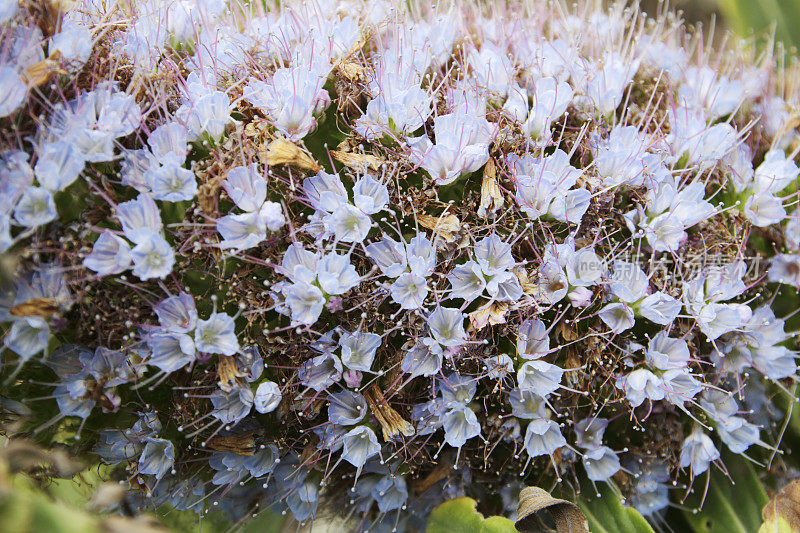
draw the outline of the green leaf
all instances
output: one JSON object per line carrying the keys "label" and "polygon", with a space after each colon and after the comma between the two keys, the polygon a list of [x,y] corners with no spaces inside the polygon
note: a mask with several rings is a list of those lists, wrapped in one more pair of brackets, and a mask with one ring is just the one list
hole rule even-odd
{"label": "green leaf", "polygon": [[[625,506],[614,492],[606,486],[598,490],[602,497],[589,499],[585,497],[579,498],[576,502],[586,516],[589,523],[589,528],[592,533],[654,533],[653,529],[644,517],[632,507]],[[591,494],[592,490],[584,490],[583,494]]]}
{"label": "green leaf", "polygon": [[762,511],[762,515],[765,520],[758,533],[796,533],[800,532],[800,480],[796,480],[789,483],[778,492]]}
{"label": "green leaf", "polygon": [[[696,513],[690,510],[684,511],[685,518],[694,532],[701,533],[751,533],[757,531],[762,524],[761,511],[768,501],[765,490],[750,463],[744,458],[730,454],[723,454],[723,461],[734,483],[715,467],[711,477],[706,498],[701,510]],[[684,503],[689,509],[698,509],[705,487],[704,475],[694,480],[694,492]]]}
{"label": "green leaf", "polygon": [[469,497],[462,497],[443,503],[434,509],[429,518],[426,533],[450,533],[454,532],[463,533],[513,533],[517,532],[513,522],[506,518],[499,516],[493,516],[486,518],[476,510],[477,502]]}
{"label": "green leaf", "polygon": [[17,483],[14,489],[4,497],[0,498],[0,521],[3,531],[18,533],[36,532],[65,533],[93,533],[100,530],[95,518],[79,510],[73,509],[62,503],[48,500],[44,494],[24,487],[24,483]]}
{"label": "green leaf", "polygon": [[800,27],[796,23],[800,14],[800,4],[795,0],[720,0],[719,5],[727,20],[741,35],[746,36],[748,32],[767,32],[775,25],[775,37],[790,47],[800,45]]}
{"label": "green leaf", "polygon": [[764,523],[758,531],[758,533],[798,533],[798,529],[792,527],[787,520],[781,517],[775,517],[775,519]]}

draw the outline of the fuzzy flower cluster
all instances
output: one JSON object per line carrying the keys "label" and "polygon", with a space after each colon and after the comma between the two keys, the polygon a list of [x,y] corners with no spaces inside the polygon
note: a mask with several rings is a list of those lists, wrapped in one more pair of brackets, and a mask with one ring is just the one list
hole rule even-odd
{"label": "fuzzy flower cluster", "polygon": [[[796,314],[800,287],[800,229],[797,115],[800,69],[746,47],[714,51],[673,16],[645,17],[636,8],[587,2],[569,11],[544,0],[498,7],[491,15],[467,1],[447,6],[383,0],[240,2],[188,0],[76,1],[66,12],[33,12],[13,2],[0,2],[0,299],[3,398],[40,405],[23,422],[23,430],[42,440],[75,438],[75,450],[107,465],[128,490],[120,509],[215,510],[236,521],[270,507],[303,523],[331,514],[342,515],[353,530],[420,531],[434,505],[464,494],[480,500],[491,515],[513,510],[519,482],[577,491],[582,484],[606,484],[644,515],[657,521],[701,477],[725,468],[723,456],[781,461],[781,422],[797,378]],[[503,490],[503,505],[485,495]]]}

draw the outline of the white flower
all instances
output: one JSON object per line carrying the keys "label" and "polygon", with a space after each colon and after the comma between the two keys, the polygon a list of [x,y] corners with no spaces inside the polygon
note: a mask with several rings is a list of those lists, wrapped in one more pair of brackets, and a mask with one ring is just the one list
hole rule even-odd
{"label": "white flower", "polygon": [[494,129],[485,117],[458,113],[452,113],[435,117],[433,129],[436,139],[435,145],[425,136],[408,139],[410,149],[409,160],[424,168],[439,185],[447,185],[465,174],[475,172],[489,160],[488,146],[494,135]]}
{"label": "white flower", "polygon": [[549,77],[544,77],[537,80],[528,87],[528,92],[533,100],[533,104],[522,126],[522,131],[534,139],[541,139],[549,136],[551,122],[563,115],[570,103],[574,93],[572,88],[568,83]]}
{"label": "white flower", "polygon": [[15,68],[5,65],[0,65],[0,117],[4,117],[13,113],[22,106],[27,96],[27,85],[21,78]]}

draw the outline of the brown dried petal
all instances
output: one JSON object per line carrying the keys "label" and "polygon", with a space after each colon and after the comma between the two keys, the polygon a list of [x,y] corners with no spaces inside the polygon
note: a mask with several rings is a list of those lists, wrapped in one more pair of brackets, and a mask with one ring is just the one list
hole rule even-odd
{"label": "brown dried petal", "polygon": [[239,371],[234,357],[224,356],[219,356],[217,367],[217,372],[219,380],[219,385],[222,390],[229,393],[236,381],[236,378],[242,377],[244,374]]}
{"label": "brown dried petal", "polygon": [[496,168],[494,160],[490,159],[485,166],[481,188],[481,196],[480,205],[478,209],[478,216],[485,218],[489,215],[493,215],[504,205],[504,200],[496,179]]}
{"label": "brown dried petal", "polygon": [[23,74],[23,78],[30,87],[39,87],[49,82],[54,77],[59,74],[66,74],[66,71],[62,69],[59,61],[61,56],[61,52],[57,51],[48,58],[38,62],[28,67]]}
{"label": "brown dried petal", "polygon": [[283,138],[280,138],[273,141],[267,146],[266,153],[266,160],[268,165],[274,165],[285,164],[317,172],[322,168],[312,157],[295,144]]}
{"label": "brown dried petal", "polygon": [[344,78],[352,82],[364,81],[366,79],[366,75],[364,67],[358,63],[347,61],[341,61],[336,68],[337,72]]}
{"label": "brown dried petal", "polygon": [[779,518],[785,521],[788,526],[790,531],[800,531],[800,480],[795,480],[784,486],[766,506],[762,509],[762,516],[765,522],[765,527],[769,524],[773,526],[777,530]]}
{"label": "brown dried petal", "polygon": [[528,272],[524,268],[520,267],[513,268],[513,271],[519,281],[524,293],[530,295],[534,295],[539,293],[536,283],[531,282]]}
{"label": "brown dried petal", "polygon": [[457,216],[451,214],[449,215],[432,216],[424,214],[417,214],[417,222],[423,227],[432,231],[440,236],[445,242],[453,242],[455,239],[455,235],[460,229],[460,222]]}
{"label": "brown dried petal", "polygon": [[588,522],[584,514],[576,504],[563,500],[554,498],[546,491],[538,487],[525,487],[520,493],[520,499],[518,509],[518,518],[515,524],[516,528],[522,533],[539,531],[536,520],[536,513],[542,510],[548,510],[554,518],[557,533],[589,533]]}
{"label": "brown dried petal", "polygon": [[336,160],[348,167],[364,170],[369,167],[375,170],[379,169],[382,163],[376,156],[368,154],[362,154],[358,153],[333,150],[331,154]]}
{"label": "brown dried petal", "polygon": [[50,298],[35,298],[22,303],[21,303],[11,308],[9,311],[11,315],[23,317],[24,316],[30,316],[44,318],[48,318],[54,314],[58,309],[56,302]]}
{"label": "brown dried petal", "polygon": [[254,437],[255,431],[250,431],[239,435],[225,436],[216,436],[206,441],[206,447],[215,451],[224,451],[233,453],[239,455],[244,455],[248,456],[253,455],[256,447]]}
{"label": "brown dried petal", "polygon": [[492,302],[483,306],[477,310],[469,314],[470,326],[470,331],[475,331],[480,330],[489,325],[494,325],[501,324],[506,322],[505,317],[509,309],[509,304],[505,302]]}
{"label": "brown dried petal", "polygon": [[402,418],[386,401],[376,383],[365,391],[365,398],[369,406],[371,411],[378,421],[381,426],[384,440],[388,442],[400,434],[407,436],[413,436],[415,432],[414,426]]}

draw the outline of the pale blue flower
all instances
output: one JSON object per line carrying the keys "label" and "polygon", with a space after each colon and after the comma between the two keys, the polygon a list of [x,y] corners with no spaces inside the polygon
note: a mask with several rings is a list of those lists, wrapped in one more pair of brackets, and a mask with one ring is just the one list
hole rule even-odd
{"label": "pale blue flower", "polygon": [[[199,83],[195,83],[186,101],[176,112],[176,116],[186,124],[189,136],[195,139],[206,133],[213,139],[219,139],[225,131],[226,126],[232,121],[230,113],[232,108],[230,99],[226,93],[203,86]],[[187,84],[191,81],[187,78]],[[191,73],[189,78],[193,77]]]}
{"label": "pale blue flower", "polygon": [[445,434],[445,440],[449,446],[460,448],[469,440],[479,435],[481,431],[481,427],[474,412],[469,407],[462,405],[452,405],[442,416],[442,424]]}
{"label": "pale blue flower", "polygon": [[25,227],[34,228],[48,223],[56,219],[58,215],[52,193],[46,189],[38,187],[32,186],[24,190],[14,210],[14,218],[17,223]]}
{"label": "pale blue flower", "polygon": [[455,347],[463,345],[466,341],[467,337],[463,326],[464,316],[458,309],[448,308],[437,306],[435,310],[428,316],[427,321],[430,333],[433,339],[442,346],[451,347]]}
{"label": "pale blue flower", "polygon": [[44,143],[38,147],[36,163],[34,167],[34,172],[39,185],[44,188],[53,191],[63,190],[75,181],[85,166],[85,162],[81,154],[75,146],[66,140],[57,141]]}
{"label": "pale blue flower", "polygon": [[48,343],[50,338],[50,329],[47,323],[41,317],[27,316],[14,321],[11,327],[3,339],[4,346],[14,352],[24,361],[28,361],[34,356],[46,349]]}
{"label": "pale blue flower", "polygon": [[484,117],[459,113],[453,113],[435,117],[433,129],[436,139],[435,145],[425,136],[408,139],[410,151],[408,156],[411,161],[425,169],[432,178],[441,186],[451,183],[463,175],[476,171],[489,160],[488,146],[495,134],[494,128]]}
{"label": "pale blue flower", "polygon": [[152,332],[145,336],[144,340],[150,350],[151,354],[147,361],[148,364],[156,367],[163,372],[171,373],[192,363],[195,359],[195,343],[191,336],[182,333]]}
{"label": "pale blue flower", "polygon": [[516,302],[522,297],[523,291],[518,278],[513,272],[507,271],[501,271],[487,280],[486,292],[492,300],[504,302]]}
{"label": "pale blue flower", "polygon": [[298,377],[303,385],[318,391],[322,391],[334,383],[338,382],[342,378],[343,367],[339,358],[335,355],[331,353],[325,353],[309,360],[302,364],[298,371]]}
{"label": "pale blue flower", "polygon": [[660,331],[650,339],[645,355],[647,363],[651,366],[661,370],[682,369],[687,367],[690,359],[690,354],[687,342],[682,339],[669,337],[665,331]]}
{"label": "pale blue flower", "polygon": [[413,272],[405,272],[398,277],[390,286],[390,293],[393,301],[401,306],[401,308],[410,310],[422,307],[425,299],[428,295],[429,291],[426,278],[423,277]]}
{"label": "pale blue flower", "polygon": [[131,255],[131,249],[127,241],[107,230],[101,233],[93,245],[92,252],[84,258],[83,265],[103,276],[121,273],[131,267],[133,262]]}
{"label": "pale blue flower", "polygon": [[370,217],[357,207],[349,203],[345,203],[338,207],[331,213],[323,218],[323,225],[326,231],[334,236],[335,240],[347,243],[352,242],[363,242],[372,226],[372,221]]}
{"label": "pale blue flower", "polygon": [[282,293],[285,299],[285,303],[289,308],[292,323],[310,325],[315,323],[321,314],[326,303],[326,299],[322,291],[317,287],[308,283],[302,282],[297,282],[287,286],[282,289]]}
{"label": "pale blue flower", "polygon": [[147,174],[150,189],[155,199],[171,202],[186,201],[192,200],[197,193],[198,187],[193,171],[182,167],[184,158],[168,153],[161,157],[161,164],[151,169]]}
{"label": "pale blue flower", "polygon": [[349,197],[338,173],[330,174],[324,171],[319,171],[317,175],[306,178],[303,182],[303,189],[312,207],[316,210],[331,213],[342,205],[348,203]]}
{"label": "pale blue flower", "polygon": [[328,409],[329,421],[336,425],[347,426],[356,424],[363,420],[367,412],[367,405],[366,401],[362,395],[348,390],[343,391],[329,395],[328,398],[329,405]]}
{"label": "pale blue flower", "polygon": [[560,431],[558,424],[554,421],[543,418],[539,418],[530,421],[527,427],[524,439],[524,446],[526,451],[531,458],[543,455],[552,455],[557,450],[563,447],[567,444]]}
{"label": "pale blue flower", "polygon": [[253,477],[258,478],[273,472],[276,466],[279,462],[279,451],[275,445],[269,444],[245,459],[243,465],[250,473]]}
{"label": "pale blue flower", "polygon": [[198,320],[194,337],[197,351],[204,353],[217,354],[228,356],[234,355],[239,349],[239,344],[235,332],[234,318],[224,313],[215,312],[206,320]]}
{"label": "pale blue flower", "polygon": [[230,169],[227,174],[226,179],[223,185],[230,199],[242,210],[248,212],[254,212],[258,211],[266,200],[267,182],[255,163],[253,163],[248,166],[237,166]]}
{"label": "pale blue flower", "polygon": [[635,324],[635,317],[634,312],[627,304],[620,302],[608,304],[599,311],[598,315],[603,322],[610,328],[613,333],[620,333],[632,328]]}
{"label": "pale blue flower", "polygon": [[380,479],[372,489],[371,493],[375,500],[381,513],[385,513],[402,508],[408,498],[408,491],[406,482],[404,476],[397,474],[390,474]]}
{"label": "pale blue flower", "polygon": [[147,142],[153,155],[155,160],[163,163],[164,158],[170,156],[174,156],[174,160],[182,163],[189,151],[187,131],[185,126],[176,122],[168,122],[159,126],[152,131],[148,137]]}
{"label": "pale blue flower", "polygon": [[694,477],[707,471],[710,464],[720,458],[720,453],[710,438],[698,428],[695,428],[689,436],[684,440],[681,451],[680,458],[680,468],[690,467],[691,476]]}
{"label": "pale blue flower", "polygon": [[389,195],[388,190],[385,184],[378,181],[369,174],[365,174],[355,182],[353,190],[354,202],[355,206],[363,212],[369,215],[375,214],[385,209],[389,202]]}
{"label": "pale blue flower", "polygon": [[0,212],[0,253],[7,251],[13,245],[15,241],[11,234],[11,223],[10,218],[7,214]]}
{"label": "pale blue flower", "polygon": [[512,414],[518,418],[527,419],[534,419],[545,418],[546,414],[546,407],[544,399],[540,396],[529,390],[525,390],[518,387],[513,389],[509,394],[509,401],[512,407]]}
{"label": "pale blue flower", "polygon": [[487,286],[485,278],[479,264],[474,261],[467,261],[466,263],[456,266],[450,273],[447,278],[450,283],[452,288],[450,298],[461,298],[468,302],[472,301],[483,293]]}
{"label": "pale blue flower", "polygon": [[266,239],[267,229],[264,219],[260,217],[258,212],[247,212],[242,214],[229,214],[219,218],[216,222],[216,228],[223,239],[218,246],[223,249],[234,249],[238,251],[243,251],[256,246]]}
{"label": "pale blue flower", "polygon": [[656,375],[648,369],[641,368],[631,372],[625,376],[617,379],[616,386],[625,391],[627,399],[634,408],[642,404],[646,398],[654,402],[665,398],[666,393],[664,389],[662,380]]}
{"label": "pale blue flower", "polygon": [[521,323],[519,327],[516,345],[518,356],[528,360],[539,359],[550,352],[550,341],[545,323],[537,319],[535,320],[527,320]]}
{"label": "pale blue flower", "polygon": [[474,397],[478,383],[475,379],[455,373],[451,373],[444,378],[439,380],[439,385],[442,399],[446,408],[452,408],[453,406],[466,405],[471,402]]}
{"label": "pale blue flower", "polygon": [[511,254],[511,245],[503,241],[496,233],[495,232],[475,243],[474,251],[476,260],[484,274],[488,276],[494,276],[509,269],[514,266],[515,261]]}
{"label": "pale blue flower", "polygon": [[150,232],[148,236],[144,231],[138,231],[136,235],[139,243],[131,250],[130,255],[133,262],[133,274],[142,280],[154,278],[163,278],[171,273],[175,260],[174,253],[172,249],[163,237],[158,234]]}
{"label": "pale blue flower", "polygon": [[274,381],[266,381],[259,384],[255,393],[254,402],[255,409],[260,413],[268,413],[274,411],[278,406],[283,398],[279,386]]}
{"label": "pale blue flower", "polygon": [[539,360],[526,361],[519,369],[517,375],[518,385],[520,389],[531,391],[540,396],[545,397],[559,388],[564,371],[563,369],[555,365]]}
{"label": "pale blue flower", "polygon": [[268,82],[257,80],[250,81],[243,89],[244,98],[265,114],[282,133],[291,141],[299,141],[315,128],[316,122],[314,115],[325,109],[331,100],[328,94],[322,87],[327,77],[327,72],[319,72],[302,65],[277,69]]}
{"label": "pale blue flower", "polygon": [[530,111],[526,110],[527,117],[522,126],[522,130],[533,139],[543,139],[549,135],[552,121],[563,115],[571,102],[574,92],[571,86],[566,81],[559,81],[551,77],[541,77],[528,87],[528,92],[534,101]]}
{"label": "pale blue flower", "polygon": [[371,429],[365,426],[357,426],[343,435],[342,439],[343,443],[342,458],[357,468],[362,468],[369,458],[373,457],[381,450],[375,434]]}
{"label": "pale blue flower", "polygon": [[595,481],[607,481],[622,468],[621,467],[618,456],[609,448],[605,446],[600,446],[584,453],[582,460],[588,479]]}
{"label": "pale blue flower", "polygon": [[339,344],[341,348],[341,360],[343,365],[352,370],[357,370],[365,372],[370,372],[372,363],[378,348],[381,344],[381,337],[377,334],[361,332],[351,333],[345,331],[340,335]]}
{"label": "pale blue flower", "polygon": [[27,85],[20,76],[16,69],[7,65],[0,65],[0,117],[5,117],[13,113],[22,106],[27,96]]}
{"label": "pale blue flower", "polygon": [[437,374],[442,368],[443,353],[441,347],[436,344],[427,346],[419,341],[409,350],[405,354],[401,366],[402,371],[410,374],[414,377],[419,376],[431,376]]}
{"label": "pale blue flower", "polygon": [[192,296],[185,292],[180,292],[179,294],[170,296],[159,302],[154,308],[154,310],[162,327],[170,331],[180,333],[187,333],[193,330],[197,323],[198,316],[194,300]]}
{"label": "pale blue flower", "polygon": [[119,220],[125,235],[128,239],[137,244],[143,241],[149,240],[153,234],[160,234],[162,230],[163,226],[158,208],[152,197],[146,194],[140,194],[136,199],[118,204],[116,208],[116,215]]}
{"label": "pale blue flower", "polygon": [[210,399],[214,408],[211,415],[225,424],[235,424],[244,419],[251,411],[254,401],[254,395],[251,389],[247,386],[237,386],[232,387],[230,391],[217,390],[213,392]]}
{"label": "pale blue flower", "polygon": [[784,346],[772,346],[758,349],[753,354],[753,367],[764,373],[764,375],[773,380],[777,380],[791,377],[797,373],[797,369],[796,358],[798,357],[797,352],[791,350]]}
{"label": "pale blue flower", "polygon": [[143,451],[138,461],[138,474],[153,475],[159,480],[168,472],[172,469],[175,459],[174,446],[169,440],[158,438],[148,438]]}
{"label": "pale blue flower", "polygon": [[360,278],[353,265],[351,264],[349,255],[343,255],[331,252],[322,257],[317,266],[317,278],[321,289],[326,293],[332,295],[340,295],[345,293],[360,283]]}

